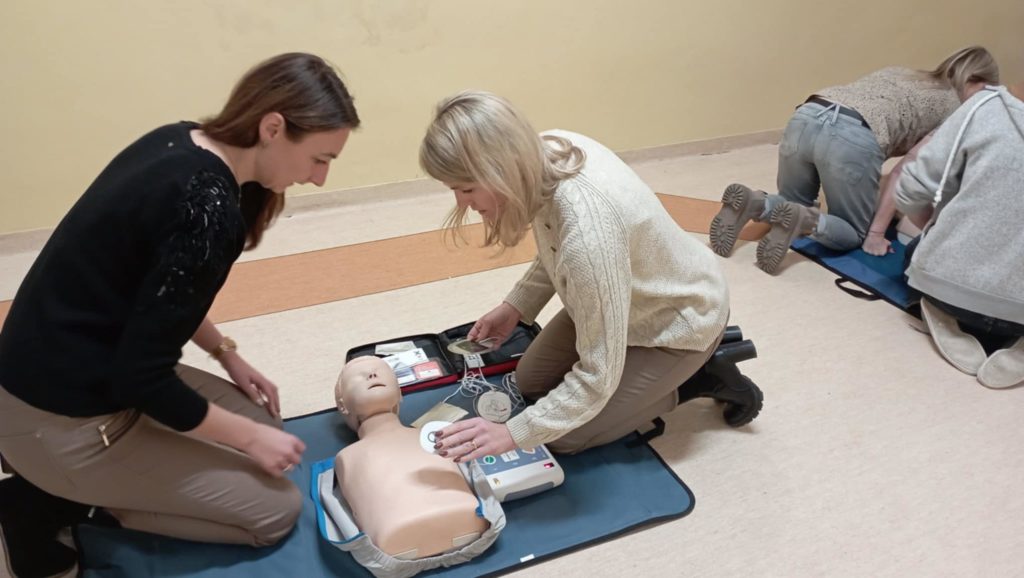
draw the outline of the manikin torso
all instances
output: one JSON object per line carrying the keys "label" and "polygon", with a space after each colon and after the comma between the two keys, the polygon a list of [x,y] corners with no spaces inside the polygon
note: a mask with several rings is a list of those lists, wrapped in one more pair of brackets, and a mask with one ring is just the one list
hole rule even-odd
{"label": "manikin torso", "polygon": [[487,521],[477,515],[478,501],[455,462],[425,451],[419,444],[419,430],[402,425],[394,412],[401,394],[393,373],[384,361],[372,357],[355,359],[346,366],[338,387],[339,409],[356,414],[360,440],[342,449],[335,458],[335,471],[339,487],[361,530],[369,536],[380,550],[395,557],[410,559],[436,555],[473,542],[488,526]]}

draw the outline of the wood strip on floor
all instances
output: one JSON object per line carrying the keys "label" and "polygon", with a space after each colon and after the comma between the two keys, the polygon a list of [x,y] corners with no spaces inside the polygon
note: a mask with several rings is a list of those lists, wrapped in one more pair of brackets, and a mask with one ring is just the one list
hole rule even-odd
{"label": "wood strip on floor", "polygon": [[470,245],[456,248],[443,244],[441,231],[436,231],[238,264],[234,268],[211,309],[210,316],[215,323],[240,319],[356,297],[480,272],[526,262],[536,254],[532,236],[527,236],[520,245],[494,259],[494,248],[480,248],[483,236],[483,225],[468,226],[465,233]]}
{"label": "wood strip on floor", "polygon": [[[481,249],[482,225],[467,226],[468,246],[452,247],[443,243],[440,231],[435,231],[236,264],[209,314],[214,323],[230,321],[289,310],[461,276],[526,262],[533,258],[536,250],[531,236],[527,236],[521,245],[494,259],[493,249]],[[687,231],[707,235],[710,223],[720,206],[719,202],[660,194],[659,197],[676,222]],[[765,224],[750,223],[739,236],[744,240],[756,240],[768,230]],[[0,326],[10,309],[11,301],[2,301],[0,305]]]}

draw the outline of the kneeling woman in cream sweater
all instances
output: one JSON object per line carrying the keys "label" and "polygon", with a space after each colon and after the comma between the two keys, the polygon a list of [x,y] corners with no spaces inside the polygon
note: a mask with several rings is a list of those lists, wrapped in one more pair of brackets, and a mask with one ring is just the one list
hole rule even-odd
{"label": "kneeling woman in cream sweater", "polygon": [[[555,293],[564,306],[533,342],[517,367],[517,384],[526,398],[537,402],[503,425],[476,418],[456,423],[442,430],[437,450],[459,462],[547,443],[554,452],[572,453],[616,440],[674,408],[679,400],[677,388],[705,364],[721,340],[729,314],[727,283],[713,253],[674,222],[651,189],[608,148],[580,134],[558,130],[537,134],[522,114],[505,99],[485,92],[464,92],[441,102],[420,148],[420,163],[426,172],[453,189],[457,204],[445,224],[456,235],[470,208],[482,216],[486,234],[485,244],[499,249],[518,245],[532,229],[538,256],[501,304],[478,320],[469,334],[470,338],[505,340],[519,321],[531,322]],[[750,405],[760,404],[760,393],[753,385],[749,390]]]}

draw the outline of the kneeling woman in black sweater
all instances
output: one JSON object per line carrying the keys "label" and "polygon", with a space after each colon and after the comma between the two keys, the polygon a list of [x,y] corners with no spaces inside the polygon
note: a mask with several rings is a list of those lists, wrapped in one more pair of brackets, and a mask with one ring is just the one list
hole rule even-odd
{"label": "kneeling woman in black sweater", "polygon": [[[221,335],[205,315],[243,248],[253,248],[283,207],[285,188],[297,182],[323,185],[331,161],[338,156],[359,120],[350,95],[332,66],[314,55],[296,53],[277,56],[254,67],[238,82],[221,114],[201,124],[183,122],[160,127],[134,142],[113,159],[58,225],[19,289],[0,337],[0,453],[18,475],[0,483],[0,521],[15,575],[49,575],[74,564],[74,553],[53,540],[58,528],[70,522],[77,503],[101,506],[124,527],[194,540],[269,545],[289,533],[301,508],[300,491],[282,475],[299,462],[304,444],[281,429],[277,388],[237,354],[233,341]],[[183,345],[191,339],[219,360],[234,383],[178,363]]]}

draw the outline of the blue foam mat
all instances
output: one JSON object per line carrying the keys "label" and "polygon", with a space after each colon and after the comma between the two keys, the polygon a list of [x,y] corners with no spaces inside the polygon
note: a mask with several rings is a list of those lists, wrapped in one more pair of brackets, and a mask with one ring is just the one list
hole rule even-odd
{"label": "blue foam mat", "polygon": [[[558,456],[567,478],[562,486],[528,498],[504,504],[508,524],[491,549],[467,564],[425,572],[417,576],[469,577],[495,575],[521,568],[525,565],[610,538],[633,528],[687,515],[695,505],[692,493],[649,446],[633,434],[623,440],[573,456]],[[356,440],[334,409],[287,420],[284,428],[301,438],[307,445],[303,463],[289,474],[305,496],[304,507],[295,531],[276,546],[260,549],[229,545],[204,544],[120,529],[80,526],[75,533],[80,552],[80,576],[133,578],[179,576],[250,578],[289,576],[318,577],[370,577],[370,573],[318,535],[314,505],[308,492],[313,463],[332,456],[343,446]],[[401,420],[408,424],[454,390],[455,385],[439,389],[414,393],[403,398]]]}
{"label": "blue foam mat", "polygon": [[906,311],[914,305],[915,301],[904,278],[904,261],[906,248],[899,240],[891,239],[891,246],[894,252],[882,257],[870,255],[860,249],[844,252],[829,249],[808,237],[800,237],[791,244],[792,249],[858,286],[862,289]]}

